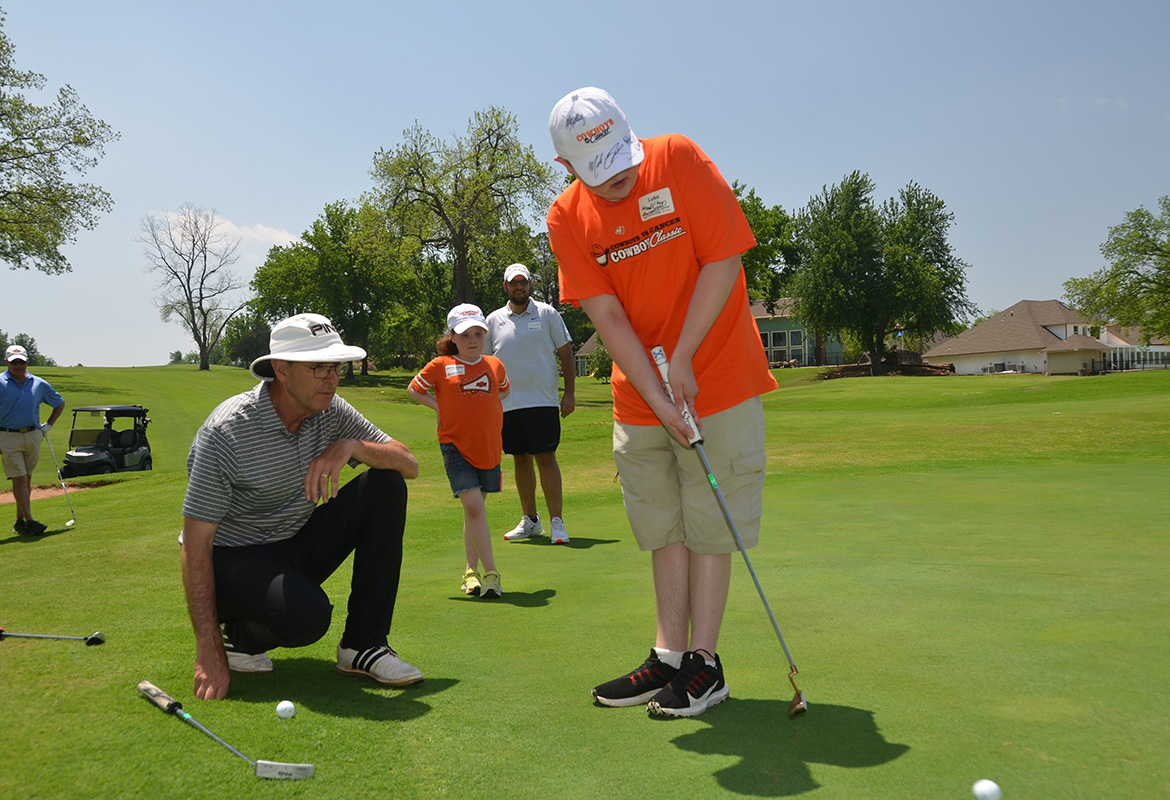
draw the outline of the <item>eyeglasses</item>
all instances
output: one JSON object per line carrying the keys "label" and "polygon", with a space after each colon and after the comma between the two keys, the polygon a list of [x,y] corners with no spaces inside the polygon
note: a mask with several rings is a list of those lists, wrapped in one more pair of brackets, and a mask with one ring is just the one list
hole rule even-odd
{"label": "eyeglasses", "polygon": [[315,378],[324,380],[331,375],[336,375],[340,378],[340,370],[341,364],[336,362],[328,363],[320,363],[316,364],[299,362],[303,366],[311,370]]}

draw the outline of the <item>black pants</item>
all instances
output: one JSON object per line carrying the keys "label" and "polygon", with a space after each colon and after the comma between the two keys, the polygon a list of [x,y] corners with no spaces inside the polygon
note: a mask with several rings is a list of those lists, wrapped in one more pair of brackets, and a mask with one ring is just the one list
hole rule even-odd
{"label": "black pants", "polygon": [[406,482],[397,471],[369,469],[343,487],[332,501],[318,506],[301,530],[293,537],[270,544],[246,547],[215,547],[213,552],[218,614],[235,649],[245,653],[259,653],[278,647],[301,647],[320,640],[329,628],[333,606],[321,586],[353,552],[354,560],[346,626],[341,642],[344,647],[361,651],[369,647],[387,644],[400,578],[407,497]]}

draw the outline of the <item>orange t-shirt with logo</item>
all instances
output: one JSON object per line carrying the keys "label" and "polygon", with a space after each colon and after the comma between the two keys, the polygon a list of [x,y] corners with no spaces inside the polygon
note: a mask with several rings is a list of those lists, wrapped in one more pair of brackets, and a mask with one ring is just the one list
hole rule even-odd
{"label": "orange t-shirt with logo", "polygon": [[466,460],[478,469],[492,469],[500,464],[502,459],[502,428],[503,414],[500,393],[510,388],[504,364],[494,356],[482,355],[478,361],[469,364],[453,356],[440,356],[432,360],[416,375],[411,384],[417,391],[434,394],[439,406],[438,441],[454,444]]}
{"label": "orange t-shirt with logo", "polygon": [[[671,134],[642,140],[645,154],[635,187],[625,199],[613,203],[596,196],[576,180],[555,200],[547,215],[551,246],[559,262],[560,301],[579,305],[580,299],[606,294],[618,297],[640,342],[647,348],[661,344],[669,357],[677,344],[701,266],[745,252],[755,245],[754,236],[730,187],[705,153],[687,137]],[[697,382],[696,411],[700,417],[711,415],[776,388],[749,305],[745,277],[741,271],[723,308],[691,361]],[[626,424],[660,424],[656,416],[615,363],[612,381],[615,419]]]}

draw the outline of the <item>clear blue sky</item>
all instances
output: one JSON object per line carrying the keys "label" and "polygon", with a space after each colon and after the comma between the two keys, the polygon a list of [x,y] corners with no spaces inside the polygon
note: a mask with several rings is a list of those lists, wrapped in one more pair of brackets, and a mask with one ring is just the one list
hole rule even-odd
{"label": "clear blue sky", "polygon": [[122,133],[87,179],[111,192],[116,207],[66,251],[74,272],[58,276],[0,268],[0,330],[33,335],[41,351],[65,365],[155,365],[195,346],[177,323],[162,323],[154,306],[155,284],[135,240],[144,216],[190,204],[214,210],[245,240],[239,274],[248,280],[270,246],[298,236],[333,200],[355,199],[372,185],[368,172],[377,149],[392,149],[415,120],[440,137],[463,131],[473,111],[497,104],[517,115],[523,139],[552,161],[546,118],[557,98],[581,85],[600,85],[616,95],[640,137],[678,131],[696,139],[730,180],[753,186],[765,202],[793,211],[854,169],[870,173],[882,201],[913,180],[939,195],[957,217],[951,241],[968,264],[969,297],[985,312],[1028,299],[1062,298],[1062,281],[1103,267],[1098,245],[1127,212],[1170,193],[1170,2],[1075,2],[760,2],[476,3],[303,2],[84,0],[0,0],[19,68],[44,73],[52,90],[70,83],[93,114]]}

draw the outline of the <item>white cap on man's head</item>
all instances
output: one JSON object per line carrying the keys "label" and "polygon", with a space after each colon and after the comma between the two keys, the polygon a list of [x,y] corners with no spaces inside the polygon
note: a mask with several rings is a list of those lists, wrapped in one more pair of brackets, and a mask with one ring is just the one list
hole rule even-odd
{"label": "white cap on man's head", "polygon": [[524,264],[514,263],[507,267],[504,274],[504,281],[509,282],[518,276],[522,276],[531,283],[531,274]]}
{"label": "white cap on man's head", "polygon": [[482,311],[479,307],[473,304],[461,304],[450,310],[447,319],[448,328],[457,334],[462,333],[471,327],[477,326],[487,330],[488,326]]}
{"label": "white cap on man's head", "polygon": [[601,185],[618,173],[642,162],[644,155],[643,146],[631,129],[624,113],[610,93],[595,87],[584,87],[568,94],[555,105],[550,116],[549,128],[556,154],[571,164],[576,175],[588,186]]}
{"label": "white cap on man's head", "polygon": [[23,361],[27,363],[28,359],[27,353],[25,348],[19,345],[13,345],[7,347],[5,358],[6,362],[19,361]]}
{"label": "white cap on man's head", "polygon": [[275,375],[271,364],[272,360],[313,363],[340,363],[365,359],[366,351],[359,347],[345,345],[328,318],[321,315],[308,313],[294,316],[281,321],[272,328],[270,336],[270,353],[253,361],[250,366],[250,371],[255,377],[270,381]]}

